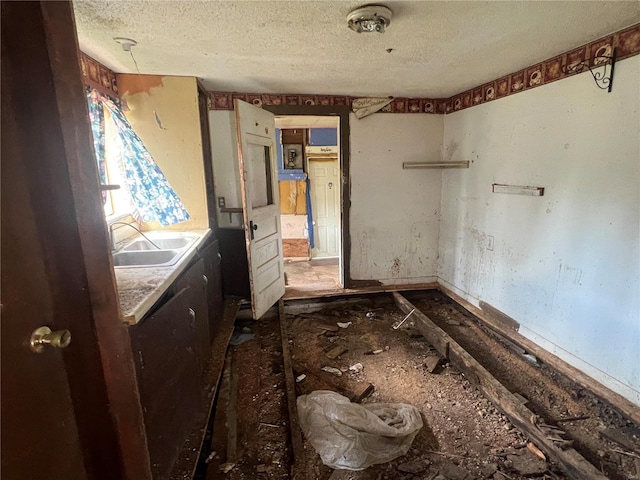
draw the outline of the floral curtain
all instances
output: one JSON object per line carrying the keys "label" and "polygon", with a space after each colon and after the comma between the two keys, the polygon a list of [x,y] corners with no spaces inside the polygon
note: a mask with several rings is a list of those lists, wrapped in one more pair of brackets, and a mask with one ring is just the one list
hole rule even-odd
{"label": "floral curtain", "polygon": [[[127,189],[138,212],[138,217],[144,221],[158,221],[163,227],[188,220],[190,216],[180,199],[169,183],[141,140],[133,130],[119,106],[112,101],[105,97],[100,97],[102,105],[108,110],[116,128],[120,150],[120,157]],[[104,150],[104,138],[101,146]]]}
{"label": "floral curtain", "polygon": [[[101,184],[107,184],[105,153],[105,138],[104,111],[100,94],[95,89],[88,89],[87,95],[89,112],[90,123],[93,137],[94,149],[98,166],[99,179]],[[107,194],[104,190],[102,193],[103,203],[106,203],[107,198]]]}

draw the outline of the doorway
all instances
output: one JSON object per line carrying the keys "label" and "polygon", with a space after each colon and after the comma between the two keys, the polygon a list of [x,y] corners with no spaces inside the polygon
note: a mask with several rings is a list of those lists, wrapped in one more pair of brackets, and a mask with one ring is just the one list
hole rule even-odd
{"label": "doorway", "polygon": [[284,115],[276,117],[276,150],[278,155],[282,234],[287,295],[313,296],[319,292],[339,291],[343,288],[342,271],[342,234],[341,197],[340,118],[336,116]]}

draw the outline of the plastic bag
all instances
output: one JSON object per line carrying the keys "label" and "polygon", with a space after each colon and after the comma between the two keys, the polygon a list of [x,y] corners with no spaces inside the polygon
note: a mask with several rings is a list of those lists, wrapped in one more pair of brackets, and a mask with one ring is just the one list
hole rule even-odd
{"label": "plastic bag", "polygon": [[297,402],[298,414],[302,430],[308,440],[320,456],[324,464],[335,469],[362,470],[374,464],[385,463],[407,453],[417,433],[422,428],[423,423],[420,412],[413,406],[405,404],[394,404],[376,403],[362,405],[349,402],[348,398],[334,392],[320,390],[298,397]]}

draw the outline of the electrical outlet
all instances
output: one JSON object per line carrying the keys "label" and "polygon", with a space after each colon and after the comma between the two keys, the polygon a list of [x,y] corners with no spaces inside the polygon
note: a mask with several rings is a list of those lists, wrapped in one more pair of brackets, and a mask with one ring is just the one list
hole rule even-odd
{"label": "electrical outlet", "polygon": [[487,238],[487,250],[492,251],[494,250],[494,237],[490,235],[488,235]]}
{"label": "electrical outlet", "polygon": [[226,205],[225,197],[224,197],[220,196],[222,197],[217,197],[218,205],[219,208],[224,208]]}

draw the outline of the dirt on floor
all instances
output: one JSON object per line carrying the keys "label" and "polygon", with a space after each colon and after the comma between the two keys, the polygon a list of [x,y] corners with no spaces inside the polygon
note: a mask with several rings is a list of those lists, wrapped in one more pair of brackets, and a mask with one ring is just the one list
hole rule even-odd
{"label": "dirt on floor", "polygon": [[[334,390],[354,400],[366,394],[370,383],[375,390],[361,402],[407,403],[420,410],[424,423],[407,454],[388,463],[372,466],[360,472],[334,470],[324,465],[311,445],[305,440],[302,458],[296,458],[296,479],[387,479],[470,480],[474,479],[517,480],[530,478],[561,479],[566,478],[558,466],[542,458],[534,445],[452,365],[440,362],[432,374],[437,353],[414,327],[410,319],[397,329],[392,328],[405,317],[387,294],[324,304],[292,304],[287,307],[288,343],[292,356],[297,396],[316,390]],[[640,479],[640,428],[620,416],[615,410],[569,380],[510,346],[485,331],[473,316],[438,292],[422,292],[407,297],[421,310],[448,333],[510,390],[522,396],[522,401],[548,424],[560,426],[574,441],[573,447],[612,480]],[[217,407],[207,478],[254,479],[290,479],[291,448],[288,433],[287,403],[279,324],[276,317],[263,321],[245,323],[256,338],[230,348]],[[323,370],[324,366],[336,369],[333,374]]]}

